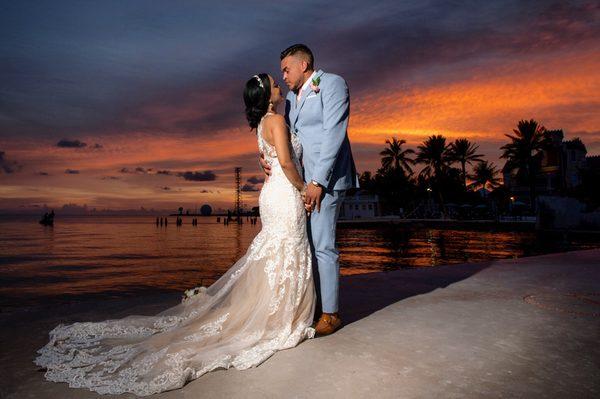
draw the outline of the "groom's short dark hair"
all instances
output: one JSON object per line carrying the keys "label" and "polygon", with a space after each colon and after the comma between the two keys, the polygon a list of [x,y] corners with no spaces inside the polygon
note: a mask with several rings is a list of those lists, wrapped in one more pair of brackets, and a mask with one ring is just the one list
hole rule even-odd
{"label": "groom's short dark hair", "polygon": [[308,67],[311,69],[314,69],[314,57],[312,52],[306,45],[302,44],[294,44],[281,52],[280,56],[280,60],[283,60],[285,57],[299,53],[304,54],[307,58]]}

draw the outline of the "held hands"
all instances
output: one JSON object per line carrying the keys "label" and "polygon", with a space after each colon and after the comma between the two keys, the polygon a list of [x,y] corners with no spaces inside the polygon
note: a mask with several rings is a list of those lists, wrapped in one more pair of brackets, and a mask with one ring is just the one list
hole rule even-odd
{"label": "held hands", "polygon": [[302,200],[305,204],[305,210],[310,214],[310,207],[307,207],[306,203],[305,203],[306,199],[306,195],[307,185],[308,184],[304,183],[302,188],[300,191]]}
{"label": "held hands", "polygon": [[306,201],[306,194],[308,187],[308,186],[305,182],[301,190],[300,189],[302,201],[304,202],[305,210],[306,210],[308,215],[310,216],[313,207],[309,204]]}
{"label": "held hands", "polygon": [[309,214],[315,209],[319,212],[320,210],[320,206],[324,191],[322,186],[317,186],[311,183],[307,185],[306,191],[304,196],[305,208]]}

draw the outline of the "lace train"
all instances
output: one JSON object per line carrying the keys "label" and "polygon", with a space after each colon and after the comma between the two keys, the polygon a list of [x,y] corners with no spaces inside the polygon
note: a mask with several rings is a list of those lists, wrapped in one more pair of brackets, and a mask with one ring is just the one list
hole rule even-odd
{"label": "lace train", "polygon": [[[179,304],[152,316],[136,315],[98,322],[77,322],[69,325],[59,324],[49,334],[49,342],[38,351],[39,355],[33,363],[46,368],[45,379],[57,382],[67,382],[70,387],[85,388],[103,394],[118,394],[128,392],[144,396],[182,387],[187,382],[215,369],[234,367],[241,370],[259,365],[277,351],[293,347],[305,339],[314,337],[315,330],[311,326],[314,313],[316,296],[311,267],[311,254],[306,231],[306,216],[299,192],[287,181],[275,158],[266,154],[272,165],[272,175],[260,191],[259,202],[263,227],[251,243],[247,252],[215,283]],[[297,141],[291,141],[296,163],[301,149]],[[259,148],[266,153],[270,150],[264,147],[259,126]]]}

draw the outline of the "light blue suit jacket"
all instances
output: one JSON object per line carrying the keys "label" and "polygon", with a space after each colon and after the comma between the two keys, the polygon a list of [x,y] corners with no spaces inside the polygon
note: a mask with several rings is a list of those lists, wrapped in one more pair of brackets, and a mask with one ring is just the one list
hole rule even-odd
{"label": "light blue suit jacket", "polygon": [[297,134],[302,144],[303,154],[304,179],[307,183],[314,179],[328,190],[343,190],[359,187],[357,174],[347,133],[350,107],[348,88],[344,79],[337,75],[328,73],[318,70],[314,78],[320,77],[319,92],[315,93],[309,86],[302,94],[299,102],[296,101],[296,94],[291,91],[286,96],[286,120],[292,134]]}

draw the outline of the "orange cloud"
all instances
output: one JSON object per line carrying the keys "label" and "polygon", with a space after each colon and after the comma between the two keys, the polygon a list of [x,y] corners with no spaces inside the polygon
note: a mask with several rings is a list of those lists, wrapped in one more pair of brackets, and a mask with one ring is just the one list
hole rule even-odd
{"label": "orange cloud", "polygon": [[600,59],[596,51],[570,54],[553,54],[549,56],[526,57],[518,60],[495,60],[496,66],[487,66],[467,71],[468,77],[456,82],[419,86],[414,85],[406,89],[384,90],[374,90],[371,94],[355,99],[351,123],[351,138],[353,142],[383,142],[386,137],[396,134],[412,142],[420,141],[429,134],[440,133],[452,138],[461,136],[473,139],[504,141],[503,133],[510,133],[520,119],[535,118],[549,128],[562,128],[568,131],[595,131],[600,125],[600,115],[597,111],[600,104]]}
{"label": "orange cloud", "polygon": [[[139,204],[133,207],[167,207],[174,209],[180,206],[192,206],[196,204],[210,203],[218,207],[231,207],[234,189],[233,168],[248,157],[252,158],[257,151],[256,137],[245,128],[217,132],[213,138],[200,137],[196,138],[167,136],[163,137],[140,132],[135,134],[105,136],[102,150],[56,148],[54,143],[41,144],[32,142],[28,145],[21,142],[6,146],[7,152],[25,163],[25,174],[4,175],[0,193],[4,201],[38,197],[37,203],[47,203],[57,206],[70,202],[91,206],[121,208],[133,202]],[[189,181],[177,176],[176,172],[220,170],[215,181]],[[253,169],[244,168],[244,179],[258,173],[258,163],[252,162]],[[118,173],[122,167],[133,171],[137,167],[152,170],[148,173]],[[256,201],[257,193],[244,192],[244,199],[252,206]],[[65,168],[77,169],[81,172],[76,175],[64,175]],[[157,174],[157,170],[171,170],[173,175]],[[91,138],[81,137],[82,141],[99,141],[97,137]],[[49,175],[39,175],[40,170]]]}
{"label": "orange cloud", "polygon": [[[589,132],[587,137],[582,137],[590,153],[600,153],[600,137],[594,137],[600,125],[600,59],[594,50],[573,48],[570,52],[531,56],[527,55],[517,59],[488,59],[475,66],[471,64],[448,66],[454,73],[445,79],[440,71],[423,70],[411,77],[401,77],[395,82],[375,82],[369,92],[353,96],[350,125],[350,136],[359,171],[376,169],[379,165],[378,151],[383,148],[385,139],[397,134],[413,147],[430,134],[444,134],[449,138],[466,137],[478,143],[486,157],[497,163],[501,145],[520,119],[534,118],[549,128],[563,128],[569,139],[580,133]],[[103,144],[101,149],[83,148],[57,148],[55,142],[42,142],[30,140],[6,140],[0,149],[24,166],[21,172],[1,176],[0,196],[3,200],[0,207],[7,203],[44,202],[58,206],[68,202],[111,208],[151,207],[175,209],[180,206],[189,207],[209,203],[215,207],[231,207],[233,203],[233,166],[244,165],[244,179],[260,173],[256,162],[257,146],[255,137],[241,121],[239,128],[216,130],[210,135],[190,136],[188,129],[184,137],[175,127],[171,132],[169,127],[202,117],[197,100],[192,94],[188,105],[146,105],[137,113],[158,123],[149,130],[130,133],[109,132],[105,135],[77,136],[82,142]],[[188,181],[176,176],[155,174],[160,169],[179,171],[215,171],[219,177],[213,181]],[[152,173],[118,174],[123,167],[133,169],[137,167],[152,168]],[[258,192],[243,192],[244,200],[248,207],[256,205]],[[64,175],[65,168],[80,170],[78,175]],[[48,172],[49,176],[39,175],[40,171]],[[216,113],[214,107],[206,115]]]}

